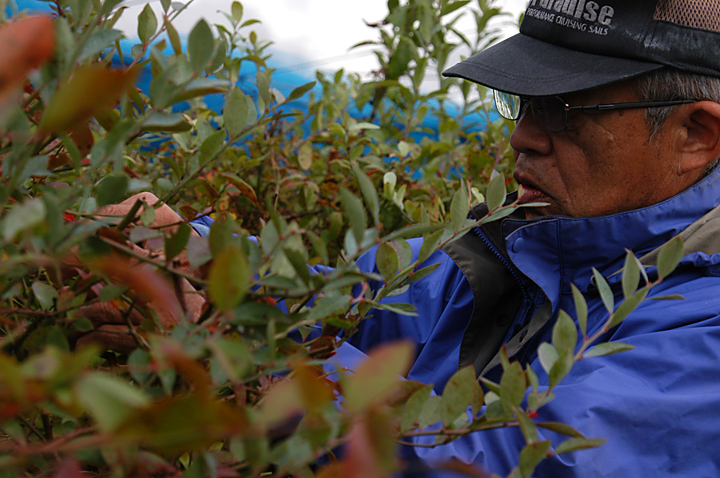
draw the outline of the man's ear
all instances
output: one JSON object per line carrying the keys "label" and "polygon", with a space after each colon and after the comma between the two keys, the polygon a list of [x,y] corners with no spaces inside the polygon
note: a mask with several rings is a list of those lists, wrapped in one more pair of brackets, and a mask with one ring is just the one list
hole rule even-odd
{"label": "man's ear", "polygon": [[703,170],[711,163],[720,156],[720,104],[710,101],[700,101],[680,108],[676,111],[678,115],[675,120],[678,127],[677,148],[680,155],[680,172],[684,174],[697,170]]}

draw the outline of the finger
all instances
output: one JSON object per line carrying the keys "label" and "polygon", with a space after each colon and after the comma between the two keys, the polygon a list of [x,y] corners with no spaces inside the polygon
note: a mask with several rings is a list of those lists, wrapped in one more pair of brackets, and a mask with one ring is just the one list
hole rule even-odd
{"label": "finger", "polygon": [[89,305],[81,308],[76,312],[75,316],[79,318],[87,318],[96,328],[106,324],[110,324],[125,325],[129,322],[135,325],[139,325],[143,321],[143,316],[134,307],[129,313],[120,309],[114,302],[103,302]]}
{"label": "finger", "polygon": [[90,345],[95,345],[100,347],[104,350],[112,350],[120,353],[129,354],[138,347],[138,343],[127,327],[107,325],[104,325],[97,329],[82,335],[75,341],[75,347],[80,348]]}
{"label": "finger", "polygon": [[187,316],[191,322],[196,323],[201,316],[205,308],[206,302],[204,295],[197,290],[185,279],[181,279],[181,290],[184,308]]}
{"label": "finger", "polygon": [[[109,205],[102,208],[97,211],[98,214],[117,216],[123,216],[127,215],[138,200],[139,200],[151,207],[155,206],[159,199],[154,194],[147,192],[143,192],[134,195],[119,204]],[[182,217],[166,204],[163,204],[155,209],[155,220],[148,226],[153,227],[163,227],[178,224],[184,221]],[[173,234],[177,231],[177,227],[172,226],[167,228],[167,232]],[[138,215],[143,212],[143,205],[137,212]],[[194,230],[193,234],[198,234]]]}

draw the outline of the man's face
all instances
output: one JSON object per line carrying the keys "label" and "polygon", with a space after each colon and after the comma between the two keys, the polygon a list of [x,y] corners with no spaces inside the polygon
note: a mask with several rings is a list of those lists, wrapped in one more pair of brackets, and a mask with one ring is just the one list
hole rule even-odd
{"label": "man's face", "polygon": [[[643,109],[600,112],[570,112],[567,130],[560,133],[548,133],[537,123],[528,109],[518,121],[511,138],[515,161],[515,179],[526,190],[520,202],[547,202],[550,206],[539,208],[526,208],[527,218],[551,215],[578,217],[601,216],[648,206],[673,196],[690,185],[685,178],[679,178],[679,163],[672,147],[673,135],[661,131],[651,143],[649,129],[645,122]],[[638,101],[637,95],[627,82],[564,96],[570,106]]]}

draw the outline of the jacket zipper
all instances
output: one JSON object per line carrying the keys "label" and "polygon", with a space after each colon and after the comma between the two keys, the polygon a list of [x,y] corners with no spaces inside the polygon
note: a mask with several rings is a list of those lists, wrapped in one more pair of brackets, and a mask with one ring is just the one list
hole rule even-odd
{"label": "jacket zipper", "polygon": [[477,235],[490,251],[495,255],[511,274],[518,284],[521,290],[523,297],[523,309],[522,313],[523,317],[523,324],[524,324],[528,315],[528,312],[531,301],[530,295],[528,290],[518,274],[517,273],[515,268],[503,255],[485,235],[480,228],[476,226],[477,227],[472,228],[472,232]]}

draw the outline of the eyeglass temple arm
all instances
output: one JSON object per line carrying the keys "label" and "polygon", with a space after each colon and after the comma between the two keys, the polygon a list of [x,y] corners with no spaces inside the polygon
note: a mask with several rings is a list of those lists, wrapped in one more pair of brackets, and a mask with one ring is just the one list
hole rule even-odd
{"label": "eyeglass temple arm", "polygon": [[669,106],[696,102],[699,100],[693,99],[682,99],[678,100],[672,100],[657,102],[659,101],[633,102],[610,104],[589,105],[573,106],[566,105],[566,111],[585,110],[595,110],[599,111],[623,109],[645,108]]}

